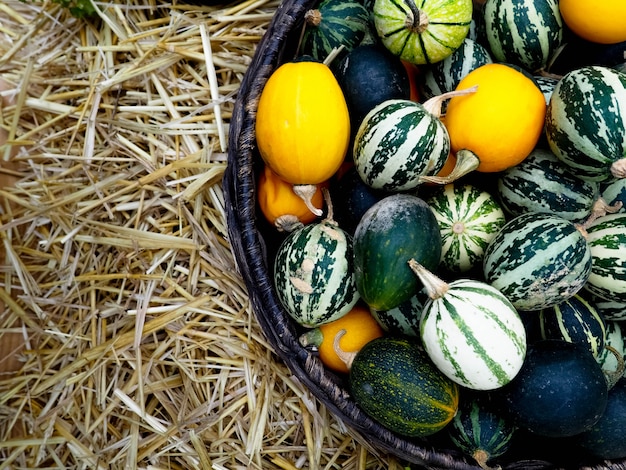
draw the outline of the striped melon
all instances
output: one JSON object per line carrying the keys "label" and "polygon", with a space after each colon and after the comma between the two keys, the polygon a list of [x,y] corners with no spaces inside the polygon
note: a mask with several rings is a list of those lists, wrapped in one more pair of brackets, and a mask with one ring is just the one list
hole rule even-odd
{"label": "striped melon", "polygon": [[626,179],[616,179],[600,185],[600,195],[609,206],[613,206],[621,204],[619,211],[624,212],[626,211]]}
{"label": "striped melon", "polygon": [[585,66],[567,73],[556,86],[553,92],[547,109],[545,130],[548,143],[555,155],[566,164],[574,174],[581,178],[601,182],[626,177],[626,74],[607,67],[599,66]]}
{"label": "striped melon", "polygon": [[430,299],[425,306],[420,322],[420,335],[425,350],[435,365],[450,379],[467,388],[478,390],[492,390],[504,386],[514,378],[523,365],[527,346],[525,328],[521,319],[515,308],[507,298],[495,288],[485,283],[470,279],[457,279],[449,283],[444,282],[417,263],[411,264],[429,294]]}
{"label": "striped melon", "polygon": [[359,297],[355,282],[353,266],[352,243],[351,237],[333,221],[326,219],[319,222],[308,224],[290,233],[279,246],[274,262],[274,282],[278,298],[287,312],[298,324],[308,327],[313,327],[338,319],[349,311],[356,303]]}
{"label": "striped melon", "polygon": [[456,89],[458,84],[468,73],[484,64],[492,63],[491,57],[488,51],[479,43],[467,37],[463,42],[452,54],[441,61],[424,68],[421,75],[421,87],[422,96],[427,99]]}
{"label": "striped melon", "polygon": [[400,335],[414,337],[419,337],[419,321],[428,296],[422,291],[420,291],[395,307],[385,310],[377,310],[373,308],[370,309],[372,315],[384,331],[392,335]]}
{"label": "striped melon", "polygon": [[423,105],[407,99],[387,100],[373,108],[363,119],[355,137],[353,154],[355,167],[363,181],[372,188],[390,191],[404,191],[416,188],[422,182],[419,177],[436,174],[444,165],[450,150],[450,142],[447,130],[440,120]]}
{"label": "striped melon", "polygon": [[486,38],[492,55],[497,61],[512,63],[520,66],[531,72],[545,68],[548,62],[555,54],[563,43],[563,24],[558,6],[558,0],[487,0],[484,5],[483,12]]}
{"label": "striped melon", "polygon": [[535,75],[533,78],[537,84],[544,95],[546,101],[546,105],[548,105],[553,92],[559,80],[559,79],[551,76]]}
{"label": "striped melon", "polygon": [[539,313],[539,320],[542,339],[558,339],[585,345],[596,358],[603,352],[606,336],[606,323],[604,319],[597,311],[595,306],[579,295],[575,295],[570,298],[550,308],[542,309]]}
{"label": "striped melon", "polygon": [[300,54],[309,55],[318,60],[325,60],[332,50],[342,45],[348,52],[361,43],[370,27],[370,12],[359,2],[355,0],[322,0],[316,8],[309,10],[305,13],[305,28],[301,44]]}
{"label": "striped melon", "polygon": [[498,176],[497,181],[498,194],[502,205],[509,214],[517,216],[527,212],[542,212],[551,213],[571,221],[581,221],[589,216],[599,191],[599,186],[597,182],[583,180],[573,175],[561,161],[548,149],[535,148],[526,159],[517,165],[506,170]]}
{"label": "striped melon", "polygon": [[589,245],[592,259],[591,273],[585,287],[589,291],[599,297],[608,300],[626,303],[626,213],[615,213],[600,217],[591,223],[587,228],[587,241]]}
{"label": "striped melon", "polygon": [[402,1],[390,0],[375,0],[373,8],[373,14],[375,29],[382,42],[392,53],[409,62],[418,65],[435,63],[446,58],[456,50],[467,36],[472,18],[473,5],[471,0],[406,0]]}
{"label": "striped melon", "polygon": [[626,302],[622,302],[615,300],[604,299],[593,294],[586,289],[581,290],[581,295],[593,304],[598,312],[602,315],[605,320],[610,321],[621,321],[626,320]]}
{"label": "striped melon", "polygon": [[591,271],[591,251],[584,236],[573,223],[555,215],[543,213],[529,212],[513,218],[498,233],[486,250],[483,265],[483,269],[486,281],[499,290],[520,310],[538,310],[555,305],[578,293],[587,280]]}
{"label": "striped melon", "polygon": [[440,188],[426,200],[435,214],[441,232],[442,244],[442,266],[452,272],[466,272],[482,264],[485,249],[505,223],[505,215],[500,205],[491,194],[472,185],[468,184],[451,183]]}

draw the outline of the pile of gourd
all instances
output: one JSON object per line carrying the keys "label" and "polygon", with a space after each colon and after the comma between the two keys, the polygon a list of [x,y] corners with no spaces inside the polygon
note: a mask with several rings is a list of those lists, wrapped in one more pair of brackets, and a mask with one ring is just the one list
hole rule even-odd
{"label": "pile of gourd", "polygon": [[483,465],[506,453],[517,432],[572,444],[591,459],[626,459],[626,381],[624,377],[626,298],[626,179],[626,4],[621,0],[488,0],[479,3],[468,0],[324,0],[307,14],[297,57],[276,69],[261,92],[256,119],[257,146],[264,165],[257,182],[259,209],[280,241],[271,257],[277,298],[302,330],[301,343],[346,381],[355,403],[384,426],[410,439],[446,435],[453,444]]}

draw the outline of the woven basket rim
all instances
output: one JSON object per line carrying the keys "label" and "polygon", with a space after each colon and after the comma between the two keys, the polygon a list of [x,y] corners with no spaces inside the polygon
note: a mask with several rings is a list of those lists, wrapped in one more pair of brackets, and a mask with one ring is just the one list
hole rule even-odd
{"label": "woven basket rim", "polygon": [[[255,164],[256,150],[254,127],[257,103],[263,86],[275,68],[284,61],[286,42],[298,31],[305,13],[318,0],[283,0],[278,7],[268,28],[260,42],[240,86],[230,123],[229,136],[228,163],[223,182],[229,239],[236,263],[247,287],[254,314],[267,340],[279,357],[311,393],[347,425],[361,434],[375,447],[412,463],[436,469],[480,470],[480,466],[472,462],[460,453],[443,452],[401,437],[380,425],[363,412],[350,398],[348,391],[339,386],[317,358],[300,345],[295,325],[278,301],[267,264],[265,241],[257,225]],[[530,459],[502,463],[503,469],[557,469],[551,462]],[[602,462],[596,466],[583,468],[593,470],[626,469],[626,458],[621,462]]]}

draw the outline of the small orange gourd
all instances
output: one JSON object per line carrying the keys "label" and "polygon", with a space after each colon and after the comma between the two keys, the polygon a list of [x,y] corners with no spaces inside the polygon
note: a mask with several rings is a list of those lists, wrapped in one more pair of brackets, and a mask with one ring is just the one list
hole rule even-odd
{"label": "small orange gourd", "polygon": [[384,332],[379,324],[372,315],[368,306],[360,301],[346,314],[337,320],[321,325],[304,333],[300,338],[301,345],[305,347],[310,346],[317,347],[320,359],[325,366],[334,371],[347,374],[349,369],[344,360],[339,357],[334,346],[335,339],[340,332],[345,332],[339,340],[340,349],[347,353],[353,353],[358,351],[371,340],[383,336]]}
{"label": "small orange gourd", "polygon": [[448,103],[444,123],[449,133],[452,150],[459,160],[473,154],[478,160],[473,167],[482,172],[499,172],[518,164],[526,158],[535,147],[543,131],[546,109],[546,103],[543,94],[531,79],[512,67],[501,64],[494,63],[481,66],[466,75],[457,86],[456,91],[477,87],[474,93],[452,97]]}
{"label": "small orange gourd", "polygon": [[[310,223],[318,217],[309,208],[302,198],[295,193],[292,184],[286,182],[282,179],[266,165],[258,176],[257,197],[261,211],[268,222],[273,225],[280,231],[289,231],[299,225]],[[313,206],[321,210],[323,208],[324,200],[322,189],[327,184],[323,183],[316,186],[316,190],[311,199]]]}
{"label": "small orange gourd", "polygon": [[559,8],[563,21],[574,33],[582,38],[595,43],[610,44],[626,41],[626,2],[622,0],[559,0]]}

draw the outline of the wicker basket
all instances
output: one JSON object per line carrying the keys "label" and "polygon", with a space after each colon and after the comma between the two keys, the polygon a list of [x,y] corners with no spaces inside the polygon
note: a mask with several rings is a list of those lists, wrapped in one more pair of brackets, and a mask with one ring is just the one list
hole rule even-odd
{"label": "wicker basket", "polygon": [[[276,12],[258,48],[241,85],[231,121],[229,140],[229,158],[224,183],[230,241],[238,266],[247,286],[255,315],[270,344],[294,374],[309,388],[313,395],[331,410],[342,421],[362,436],[375,448],[392,454],[408,462],[432,469],[481,469],[477,464],[451,448],[440,448],[422,441],[406,439],[391,432],[368,417],[351,399],[343,380],[326,370],[317,358],[299,344],[298,339],[301,332],[281,306],[274,290],[268,262],[281,239],[276,231],[267,227],[262,217],[257,217],[255,182],[261,162],[256,146],[254,132],[256,109],[261,91],[267,79],[277,66],[292,57],[302,28],[304,14],[316,0],[284,0]],[[572,464],[554,463],[538,447],[551,447],[531,440],[521,449],[515,449],[507,454],[507,459],[499,462],[503,469],[541,469],[572,468]],[[622,462],[587,462],[583,465],[576,463],[573,467],[589,469],[626,469],[626,460]]]}

